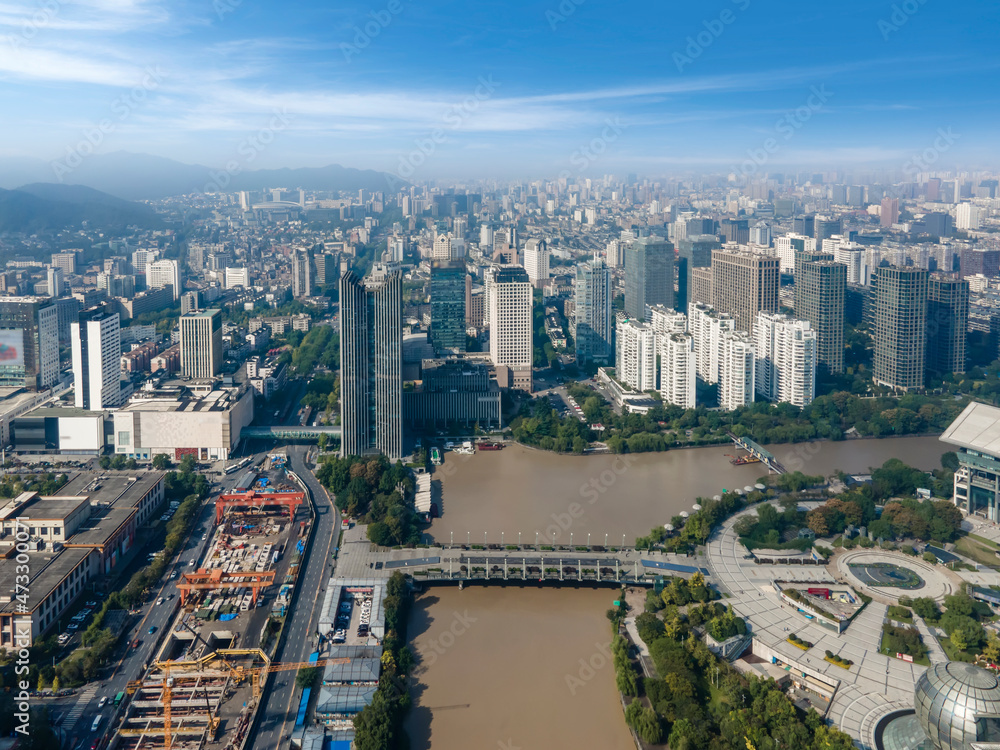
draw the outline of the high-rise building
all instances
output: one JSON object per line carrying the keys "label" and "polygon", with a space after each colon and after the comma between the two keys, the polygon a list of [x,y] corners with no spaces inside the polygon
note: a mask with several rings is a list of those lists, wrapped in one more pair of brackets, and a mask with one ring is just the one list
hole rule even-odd
{"label": "high-rise building", "polygon": [[51,266],[46,269],[47,289],[49,297],[57,298],[63,295],[65,291],[64,272],[61,267]]}
{"label": "high-rise building", "polygon": [[814,228],[814,237],[818,246],[821,247],[823,241],[836,235],[840,235],[842,231],[842,224],[840,219],[833,219],[826,217],[816,217]]}
{"label": "high-rise building", "polygon": [[742,245],[749,243],[750,235],[749,222],[745,219],[727,219],[720,221],[720,232],[727,243],[734,243]]}
{"label": "high-rise building", "polygon": [[693,283],[692,276],[694,269],[710,267],[711,263],[712,251],[721,247],[718,237],[711,235],[690,235],[677,241],[677,271],[678,285],[675,306],[679,311],[687,311],[689,302],[710,302],[710,298],[697,299],[692,296],[692,289]]}
{"label": "high-rise building", "polygon": [[690,273],[691,284],[689,305],[693,302],[701,302],[705,304],[710,304],[712,299],[712,271],[711,267],[705,267],[692,269]]}
{"label": "high-rise building", "polygon": [[964,373],[966,369],[966,338],[969,314],[969,282],[940,274],[931,274],[928,281],[927,330],[926,364],[928,372],[939,376],[952,373]]}
{"label": "high-rise building", "polygon": [[975,204],[969,203],[961,203],[955,208],[956,214],[955,226],[958,230],[978,230],[980,227],[980,219],[979,208]]}
{"label": "high-rise building", "polygon": [[465,260],[432,260],[430,275],[431,318],[430,333],[430,342],[434,348],[436,354],[465,352],[466,348],[466,308],[466,281],[467,275]]}
{"label": "high-rise building", "polygon": [[622,266],[624,262],[624,249],[627,243],[620,240],[610,240],[606,246],[605,251],[605,258],[607,263],[610,268],[618,268]]}
{"label": "high-rise building", "polygon": [[52,254],[51,259],[51,265],[61,268],[67,277],[76,273],[77,252],[62,252]]}
{"label": "high-rise building", "polygon": [[490,356],[498,372],[498,381],[504,386],[531,392],[533,356],[532,317],[533,291],[527,273],[520,266],[506,266],[494,265],[488,278],[487,300],[490,334]]}
{"label": "high-rise building", "polygon": [[302,248],[292,251],[292,283],[293,297],[297,298],[313,296],[313,264],[310,250]]}
{"label": "high-rise building", "polygon": [[701,380],[709,384],[718,382],[720,375],[720,357],[723,335],[735,330],[735,321],[731,315],[718,312],[709,305],[702,303],[690,303],[688,311],[688,325],[693,341],[697,375]]}
{"label": "high-rise building", "polygon": [[147,264],[146,268],[147,286],[151,289],[163,288],[169,285],[172,287],[174,300],[178,300],[183,292],[181,285],[180,269],[178,260],[156,260]]}
{"label": "high-rise building", "polygon": [[614,320],[612,306],[613,289],[611,272],[607,264],[600,258],[578,265],[576,271],[574,315],[576,323],[575,345],[577,361],[609,365],[614,361],[615,354],[614,339]]}
{"label": "high-rise building", "polygon": [[121,340],[119,315],[99,309],[81,312],[78,322],[71,323],[73,376],[75,407],[95,411],[116,407],[121,404]]}
{"label": "high-rise building", "polygon": [[[315,279],[316,286],[331,287],[336,285],[339,279],[339,260],[337,254],[321,252],[316,254],[314,260],[316,272]],[[392,249],[390,239],[390,255]],[[398,262],[402,261],[401,255]]]}
{"label": "high-rise building", "polygon": [[757,393],[774,402],[785,402],[800,407],[808,405],[815,398],[818,338],[808,321],[793,319],[779,313],[762,312],[758,316],[754,332],[755,354],[755,387]]}
{"label": "high-rise building", "polygon": [[637,391],[656,390],[656,336],[652,327],[639,321],[622,316],[618,320],[616,332],[616,374],[619,381]]}
{"label": "high-rise building", "polygon": [[712,306],[720,312],[729,313],[735,320],[737,330],[751,331],[757,314],[762,311],[777,311],[779,307],[778,294],[780,281],[779,258],[743,252],[733,252],[725,250],[714,250],[712,254]]}
{"label": "high-rise building", "polygon": [[884,228],[890,228],[899,222],[899,202],[897,198],[884,197],[881,202],[880,221],[880,226]]}
{"label": "high-rise building", "polygon": [[220,372],[223,359],[222,324],[222,311],[218,309],[209,309],[202,311],[189,313],[180,317],[181,374],[194,379],[212,379]]}
{"label": "high-rise building", "polygon": [[926,270],[912,267],[881,266],[876,269],[872,277],[872,314],[874,345],[873,366],[873,378],[876,383],[900,390],[923,388],[926,359],[928,274]]}
{"label": "high-rise building", "polygon": [[769,247],[772,243],[772,230],[770,225],[764,221],[759,221],[750,228],[750,242],[764,247]]}
{"label": "high-rise building", "polygon": [[753,341],[745,331],[730,331],[722,335],[720,350],[719,393],[719,406],[725,410],[733,410],[753,403],[755,396],[755,362]]}
{"label": "high-rise building", "polygon": [[452,257],[452,238],[446,234],[440,234],[435,237],[432,247],[431,256],[432,260],[450,260]]}
{"label": "high-rise building", "polygon": [[674,306],[673,280],[674,250],[672,243],[657,237],[644,237],[636,240],[625,249],[625,312],[631,317],[641,319],[646,318],[646,307],[654,305]]}
{"label": "high-rise building", "polygon": [[525,244],[523,255],[524,259],[524,267],[534,288],[540,288],[547,284],[549,276],[549,266],[550,256],[547,244],[544,239],[530,239]]}
{"label": "high-rise building", "polygon": [[855,243],[843,242],[833,251],[835,262],[841,263],[846,266],[846,273],[847,283],[864,285],[868,285],[867,256],[865,248]]}
{"label": "high-rise building", "polygon": [[181,315],[187,315],[187,314],[198,310],[200,306],[200,296],[198,291],[190,291],[181,296]]}
{"label": "high-rise building", "polygon": [[811,252],[816,250],[816,242],[814,238],[794,233],[775,238],[774,242],[775,252],[780,261],[780,272],[790,274],[795,272],[795,253],[805,251]]}
{"label": "high-rise building", "polygon": [[814,237],[815,231],[815,217],[812,215],[794,216],[792,224],[793,233],[810,237]]}
{"label": "high-rise building", "polygon": [[661,305],[650,307],[650,324],[654,331],[659,336],[666,336],[672,333],[685,333],[688,331],[687,324],[687,317],[685,313],[679,312]]}
{"label": "high-rise building", "polygon": [[657,335],[660,363],[660,393],[664,402],[687,409],[693,409],[696,405],[696,361],[693,338],[690,334],[682,332],[671,332],[664,335]]}
{"label": "high-rise building", "polygon": [[31,297],[0,297],[0,387],[24,388],[34,391],[47,389],[58,381],[60,368],[58,307],[53,300]]}
{"label": "high-rise building", "polygon": [[837,374],[843,372],[844,366],[845,301],[847,278],[847,267],[843,264],[835,262],[825,254],[823,259],[813,260],[804,259],[797,271],[795,279],[795,314],[797,318],[809,322],[815,334],[818,362],[826,372]]}
{"label": "high-rise building", "polygon": [[402,455],[402,278],[400,272],[382,264],[375,264],[367,278],[362,279],[352,272],[345,273],[340,279],[339,290],[340,303],[342,454],[358,456],[381,452],[393,461]]}

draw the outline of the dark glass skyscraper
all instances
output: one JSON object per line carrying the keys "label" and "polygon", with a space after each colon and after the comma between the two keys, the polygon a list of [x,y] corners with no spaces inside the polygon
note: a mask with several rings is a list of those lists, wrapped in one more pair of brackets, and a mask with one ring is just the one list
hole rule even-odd
{"label": "dark glass skyscraper", "polygon": [[674,308],[673,281],[674,253],[673,244],[659,237],[644,237],[636,240],[625,249],[625,310],[629,316],[640,319],[645,319],[647,306],[659,305]]}
{"label": "dark glass skyscraper", "polygon": [[722,246],[715,235],[708,235],[697,235],[678,240],[677,266],[678,270],[678,287],[675,308],[679,311],[686,313],[690,302],[699,302],[710,303],[710,299],[698,300],[692,298],[692,272],[694,268],[709,267],[711,263],[712,250]]}
{"label": "dark glass skyscraper", "polygon": [[927,316],[927,370],[937,376],[952,373],[964,373],[966,369],[966,336],[969,314],[969,281],[935,274],[929,277]]}
{"label": "dark glass skyscraper", "polygon": [[615,358],[614,335],[614,318],[612,312],[612,279],[610,270],[603,260],[597,259],[578,265],[576,273],[575,298],[576,351],[577,360],[584,363],[589,361],[607,365],[612,364]]}
{"label": "dark glass skyscraper", "polygon": [[400,272],[377,263],[363,281],[351,271],[341,277],[339,287],[340,307],[342,455],[363,455],[382,452],[393,461],[402,456],[402,280]]}
{"label": "dark glass skyscraper", "polygon": [[466,263],[462,260],[434,260],[431,265],[430,278],[431,315],[430,340],[436,354],[464,352],[466,348],[465,332],[466,328]]}

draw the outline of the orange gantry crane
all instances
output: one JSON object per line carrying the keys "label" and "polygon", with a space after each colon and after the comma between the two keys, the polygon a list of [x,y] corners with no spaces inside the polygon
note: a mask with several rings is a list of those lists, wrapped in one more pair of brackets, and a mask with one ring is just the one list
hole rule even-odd
{"label": "orange gantry crane", "polygon": [[[195,660],[182,660],[157,662],[152,665],[163,673],[163,680],[154,682],[141,680],[130,682],[126,688],[129,695],[143,688],[157,688],[162,689],[164,749],[172,746],[172,699],[175,680],[185,678],[171,676],[171,672],[182,670],[199,672],[207,668],[221,668],[228,671],[237,685],[250,676],[254,698],[259,700],[267,673],[349,663],[351,658],[337,658],[323,659],[313,662],[290,662],[272,663],[261,649],[220,649]],[[122,729],[118,732],[123,735],[150,735],[161,734],[158,729]],[[233,663],[235,657],[253,656],[255,662],[264,662],[259,666],[247,666]],[[213,733],[218,725],[218,716],[213,716],[210,706],[208,712],[208,728]]]}
{"label": "orange gantry crane", "polygon": [[181,607],[185,604],[186,599],[190,592],[200,590],[218,590],[226,588],[248,587],[252,589],[252,601],[255,606],[260,590],[266,588],[273,583],[276,575],[275,570],[265,571],[244,571],[226,572],[219,569],[200,569],[194,573],[183,573],[177,587],[180,593]]}
{"label": "orange gantry crane", "polygon": [[293,518],[297,507],[305,502],[305,493],[296,491],[284,491],[274,492],[249,490],[245,492],[233,492],[220,494],[216,501],[216,525],[222,520],[227,510],[231,508],[242,508],[250,510],[254,510],[269,506],[282,506],[288,509],[289,519]]}

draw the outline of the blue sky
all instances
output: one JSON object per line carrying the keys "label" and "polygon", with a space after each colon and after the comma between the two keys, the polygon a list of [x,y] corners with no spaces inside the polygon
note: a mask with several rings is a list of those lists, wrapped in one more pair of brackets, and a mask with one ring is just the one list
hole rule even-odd
{"label": "blue sky", "polygon": [[660,3],[577,0],[527,2],[400,0],[278,3],[268,0],[0,0],[0,155],[60,159],[89,135],[103,152],[129,149],[217,167],[235,159],[244,168],[338,164],[396,172],[410,179],[464,179],[587,175],[632,171],[647,175],[736,170],[767,148],[766,168],[899,167],[932,145],[942,129],[957,136],[935,166],[994,167],[998,161],[1000,4],[967,0],[801,2],[753,0]]}

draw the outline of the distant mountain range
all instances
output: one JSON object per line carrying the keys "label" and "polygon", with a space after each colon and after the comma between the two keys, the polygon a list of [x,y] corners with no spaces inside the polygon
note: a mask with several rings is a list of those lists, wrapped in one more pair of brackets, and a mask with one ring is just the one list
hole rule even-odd
{"label": "distant mountain range", "polygon": [[213,189],[212,185],[225,192],[245,190],[254,191],[277,188],[355,192],[359,190],[384,191],[402,181],[383,172],[346,168],[335,164],[314,168],[249,170],[242,168],[233,175],[222,169],[184,163],[156,156],[119,151],[114,153],[93,155],[85,158],[79,166],[60,177],[48,161],[18,157],[0,158],[0,188],[12,189],[25,184],[56,181],[63,186],[77,185],[86,186],[125,200],[152,200]]}
{"label": "distant mountain range", "polygon": [[119,230],[131,225],[149,229],[161,228],[165,223],[150,206],[127,201],[85,186],[37,183],[23,186],[15,190],[0,189],[0,232],[33,232],[79,228],[86,220],[88,227],[109,230]]}

